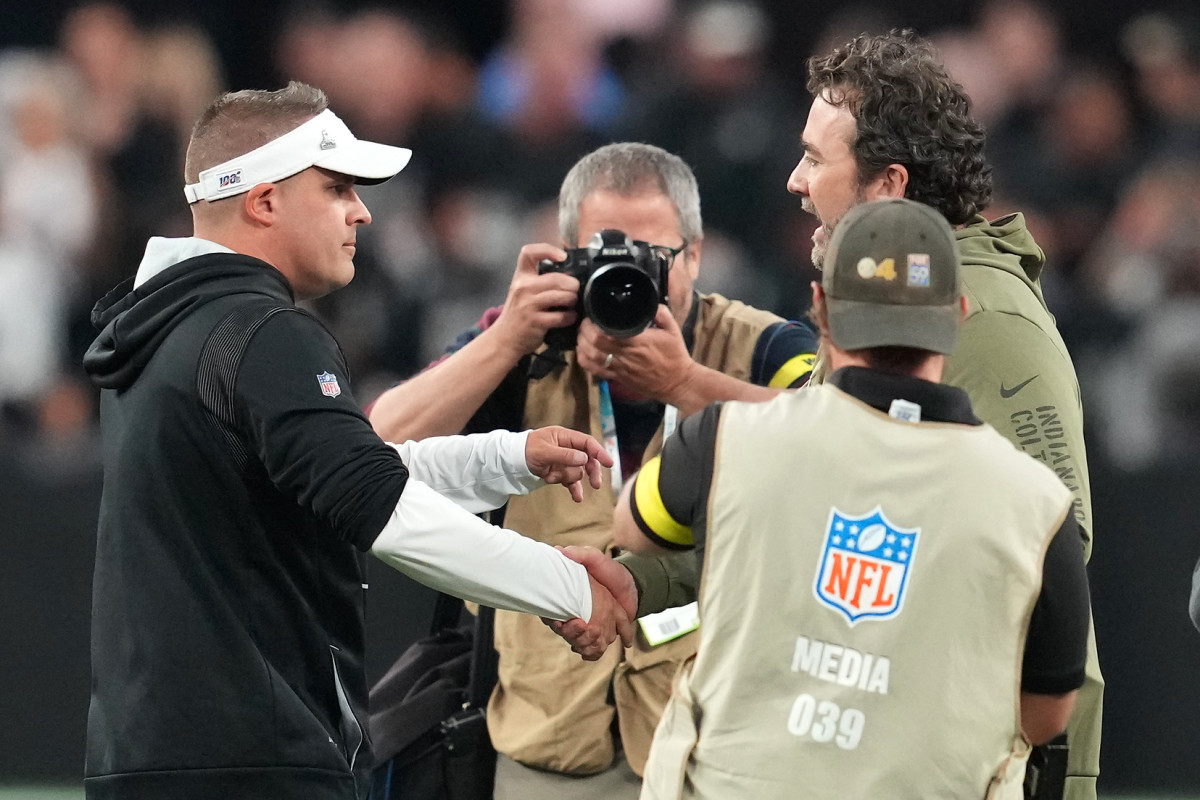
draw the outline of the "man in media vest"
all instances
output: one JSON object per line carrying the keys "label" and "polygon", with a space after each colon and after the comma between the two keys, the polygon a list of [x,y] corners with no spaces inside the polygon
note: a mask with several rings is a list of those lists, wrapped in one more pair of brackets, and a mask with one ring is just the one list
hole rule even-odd
{"label": "man in media vest", "polygon": [[821,285],[813,284],[813,316],[832,363],[826,384],[761,403],[726,402],[692,415],[627,485],[617,507],[614,531],[618,545],[635,551],[696,549],[703,556],[698,654],[680,671],[646,765],[642,798],[735,798],[956,797],[1020,798],[1030,748],[1064,731],[1084,675],[1089,612],[1087,579],[1071,493],[1046,465],[1024,454],[974,414],[966,392],[940,383],[946,354],[953,351],[966,310],[953,231],[939,212],[912,200],[864,202],[845,216],[831,239]]}

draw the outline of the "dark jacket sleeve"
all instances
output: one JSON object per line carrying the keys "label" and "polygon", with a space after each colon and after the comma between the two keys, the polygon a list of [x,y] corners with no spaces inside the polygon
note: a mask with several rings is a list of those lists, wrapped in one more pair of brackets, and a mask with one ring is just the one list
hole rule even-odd
{"label": "dark jacket sleeve", "polygon": [[324,523],[338,537],[363,551],[368,550],[396,507],[408,474],[398,454],[375,434],[352,394],[348,373],[338,343],[319,322],[301,310],[275,314],[261,326],[247,346],[239,366],[233,392],[239,426],[271,483]]}

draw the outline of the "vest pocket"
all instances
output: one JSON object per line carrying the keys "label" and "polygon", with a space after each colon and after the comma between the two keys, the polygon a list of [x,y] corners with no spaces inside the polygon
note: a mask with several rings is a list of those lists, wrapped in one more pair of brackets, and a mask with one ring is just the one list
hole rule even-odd
{"label": "vest pocket", "polygon": [[330,651],[335,688],[340,711],[339,727],[344,750],[344,755],[352,772],[358,753],[365,739],[362,727],[353,712],[341,678],[337,658],[338,648],[333,645],[329,645]]}

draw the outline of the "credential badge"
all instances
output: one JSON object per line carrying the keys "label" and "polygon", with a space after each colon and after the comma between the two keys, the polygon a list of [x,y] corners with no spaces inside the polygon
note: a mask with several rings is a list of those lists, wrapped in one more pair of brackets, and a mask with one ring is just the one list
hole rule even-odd
{"label": "credential badge", "polygon": [[330,397],[337,397],[342,393],[336,376],[325,371],[317,376],[323,394]]}
{"label": "credential badge", "polygon": [[896,616],[901,610],[920,529],[901,529],[888,520],[879,506],[865,516],[851,516],[832,507],[814,585],[814,593],[821,603],[844,614],[852,627],[862,618],[889,619]]}

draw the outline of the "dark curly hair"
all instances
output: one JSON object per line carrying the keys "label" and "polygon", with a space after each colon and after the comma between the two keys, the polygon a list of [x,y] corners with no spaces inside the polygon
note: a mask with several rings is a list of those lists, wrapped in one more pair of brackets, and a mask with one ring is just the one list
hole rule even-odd
{"label": "dark curly hair", "polygon": [[827,56],[809,58],[807,88],[814,97],[822,96],[834,105],[847,107],[857,122],[857,138],[852,144],[862,181],[875,177],[891,163],[901,164],[908,169],[907,197],[938,209],[953,224],[964,224],[987,206],[992,197],[992,170],[984,158],[985,131],[970,115],[968,95],[950,76],[928,41],[905,29],[878,36],[861,35]]}

